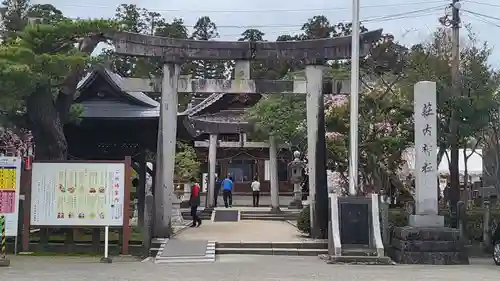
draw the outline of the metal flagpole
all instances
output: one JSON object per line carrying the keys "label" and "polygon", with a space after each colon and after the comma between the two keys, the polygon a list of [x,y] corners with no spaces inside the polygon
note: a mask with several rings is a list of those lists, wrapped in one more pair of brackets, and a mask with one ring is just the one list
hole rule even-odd
{"label": "metal flagpole", "polygon": [[359,88],[359,74],[360,32],[359,12],[360,10],[360,0],[352,0],[353,5],[352,6],[353,10],[352,15],[352,33],[351,78],[350,110],[350,138],[349,181],[349,195],[356,195],[358,183],[358,110]]}

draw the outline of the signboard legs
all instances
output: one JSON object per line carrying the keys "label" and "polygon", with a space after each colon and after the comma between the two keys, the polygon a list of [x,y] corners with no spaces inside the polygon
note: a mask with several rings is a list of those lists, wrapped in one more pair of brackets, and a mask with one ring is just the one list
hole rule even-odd
{"label": "signboard legs", "polygon": [[5,216],[1,215],[3,216],[0,216],[0,233],[1,237],[0,254],[0,267],[6,267],[10,265],[10,261],[6,258],[6,223]]}
{"label": "signboard legs", "polygon": [[109,226],[105,226],[105,230],[104,245],[104,257],[101,258],[101,263],[112,263],[112,259],[108,257],[110,256],[108,254],[109,246]]}

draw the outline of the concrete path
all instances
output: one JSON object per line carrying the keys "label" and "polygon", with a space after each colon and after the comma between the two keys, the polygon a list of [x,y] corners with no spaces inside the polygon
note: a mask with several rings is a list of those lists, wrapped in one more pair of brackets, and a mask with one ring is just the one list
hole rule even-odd
{"label": "concrete path", "polygon": [[190,240],[204,240],[220,242],[244,241],[253,242],[292,242],[305,240],[296,229],[296,228],[286,222],[278,221],[271,221],[243,220],[239,222],[217,222],[205,221],[199,228],[189,228],[180,233],[175,239]]}
{"label": "concrete path", "polygon": [[84,281],[88,280],[97,281],[161,281],[165,280],[172,281],[243,281],[288,280],[293,281],[306,280],[359,281],[363,280],[378,281],[415,281],[419,280],[442,281],[489,281],[498,280],[500,275],[500,267],[492,265],[491,259],[485,260],[473,260],[473,265],[467,266],[407,266],[403,265],[393,266],[332,265],[327,265],[316,257],[257,256],[220,256],[217,262],[208,264],[179,264],[157,265],[151,263],[129,262],[118,262],[111,264],[99,264],[98,259],[84,258],[71,258],[21,257],[12,259],[12,268],[4,268],[0,269],[1,280],[16,281]]}

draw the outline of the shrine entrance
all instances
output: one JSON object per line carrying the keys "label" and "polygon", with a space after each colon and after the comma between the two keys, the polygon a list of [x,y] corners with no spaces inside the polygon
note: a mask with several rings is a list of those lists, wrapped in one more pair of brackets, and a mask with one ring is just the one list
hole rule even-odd
{"label": "shrine entrance", "polygon": [[[176,218],[176,211],[173,207],[175,151],[178,126],[174,126],[178,117],[178,93],[190,93],[210,95],[217,94],[211,102],[216,102],[218,97],[228,94],[237,95],[257,95],[274,93],[289,94],[306,94],[307,116],[309,187],[309,199],[313,237],[325,238],[328,228],[328,195],[326,181],[326,157],[324,115],[324,94],[348,93],[348,84],[341,81],[324,81],[323,71],[326,61],[331,60],[347,59],[351,54],[351,36],[326,39],[282,42],[239,42],[197,41],[158,37],[125,32],[119,32],[110,36],[115,46],[115,52],[121,55],[158,58],[164,61],[162,79],[137,79],[127,82],[130,89],[145,92],[161,89],[161,100],[158,142],[159,167],[157,177],[161,180],[155,191],[155,211],[149,215],[155,218],[153,232],[155,237],[168,237],[171,233],[170,226]],[[193,228],[186,230],[176,239],[163,240],[156,257],[158,261],[173,262],[185,261],[189,259],[210,261],[215,258],[216,244],[220,248],[237,248],[235,244],[218,240],[228,238],[215,235],[227,233],[227,228],[232,229],[242,227],[245,223],[240,221],[242,210],[234,210],[238,215],[236,222],[216,222],[218,208],[214,210],[210,224],[204,231],[200,228]],[[306,80],[282,81],[251,80],[250,60],[302,60],[306,65],[305,72]],[[209,199],[213,198],[215,190],[215,179],[217,147],[221,144],[218,135],[226,133],[239,133],[245,130],[241,123],[233,122],[209,122],[205,119],[192,120],[192,128],[209,135],[208,144],[209,184],[207,192]],[[192,79],[180,76],[181,64],[194,60],[220,60],[235,61],[234,80]],[[269,151],[271,206],[270,212],[279,213],[283,211],[279,204],[278,155],[278,144],[271,131],[266,147]],[[360,55],[366,55],[374,42],[380,38],[381,30],[361,34]],[[272,233],[280,232],[272,227],[294,228],[284,222],[279,222],[265,226],[259,225],[256,231]],[[295,252],[302,243],[298,241],[282,241]],[[172,254],[177,249],[187,249],[196,244],[197,254],[187,251]],[[266,248],[274,252],[279,244],[267,243]],[[252,232],[250,228],[242,230],[241,235]],[[208,207],[213,207],[212,200],[208,200]],[[199,230],[200,236],[195,235]]]}

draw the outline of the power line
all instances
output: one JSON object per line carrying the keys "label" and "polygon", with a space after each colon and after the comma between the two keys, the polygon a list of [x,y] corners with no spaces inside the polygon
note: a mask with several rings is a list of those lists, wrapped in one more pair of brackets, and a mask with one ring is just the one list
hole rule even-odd
{"label": "power line", "polygon": [[361,21],[364,22],[377,21],[390,19],[396,19],[400,17],[408,18],[406,17],[411,15],[426,12],[435,11],[441,8],[443,8],[447,6],[448,5],[438,5],[440,6],[436,6],[417,10],[395,14],[384,16],[375,17],[363,20]]}
{"label": "power line", "polygon": [[[380,18],[381,19],[373,19],[369,21],[362,21],[362,23],[367,23],[365,22],[374,23],[393,21],[412,18],[418,18],[430,16],[437,16],[441,14],[440,10],[439,12],[428,13],[424,14],[416,15],[412,14],[408,15],[402,15],[398,17],[385,16]],[[274,31],[264,32],[265,35],[277,35],[290,34],[299,33],[303,31],[299,28],[303,27],[298,25],[296,30],[278,30]],[[231,34],[221,34],[220,37],[232,37],[241,36],[241,33],[235,33]]]}
{"label": "power line", "polygon": [[486,3],[478,1],[471,0],[467,0],[464,2],[472,3],[476,4],[481,5],[492,7],[500,7],[500,4],[496,4]]}
{"label": "power line", "polygon": [[[370,17],[361,20],[362,23],[368,23],[368,22],[372,23],[389,21],[409,18],[421,16],[431,15],[427,12],[439,11],[438,10],[447,6],[445,5],[436,6],[417,10],[399,13],[380,16]],[[293,25],[287,24],[281,25],[276,25],[217,25],[217,29],[224,28],[256,28],[254,29],[263,28],[291,28],[295,27],[298,28],[302,28],[303,24],[299,24]],[[195,27],[192,25],[183,25],[186,27],[191,28]],[[420,13],[422,15],[416,15]]]}
{"label": "power line", "polygon": [[473,15],[482,17],[494,20],[500,21],[500,18],[499,17],[495,17],[493,16],[487,15],[480,13],[474,12],[469,10],[463,9],[464,10],[460,10],[462,11]]}
{"label": "power line", "polygon": [[[410,18],[417,18],[419,17],[432,15],[434,14],[429,12],[439,11],[439,9],[443,9],[449,5],[440,5],[431,7],[392,14],[377,16],[368,17],[364,19],[360,19],[362,23],[370,23],[385,22],[395,20],[405,19]],[[230,28],[243,28],[247,29],[272,28],[302,28],[304,24],[266,24],[257,25],[217,25],[217,29]],[[185,27],[190,28],[194,28],[194,25],[184,25]],[[82,18],[70,18],[73,20],[79,20]]]}
{"label": "power line", "polygon": [[485,24],[494,26],[499,27],[500,27],[500,24],[497,24],[493,22],[486,19],[482,18],[481,17],[474,14],[467,14],[478,20],[481,22],[485,23]]}
{"label": "power line", "polygon": [[499,20],[500,22],[500,18],[498,18],[486,15],[479,13],[474,12],[467,10],[461,10],[464,12],[470,15],[476,19],[484,23],[498,27],[500,27],[500,24],[498,24],[488,19]]}
{"label": "power line", "polygon": [[[320,8],[298,9],[277,9],[255,10],[195,10],[173,9],[145,8],[149,11],[154,12],[171,12],[194,13],[201,13],[199,14],[208,13],[266,13],[289,12],[312,12],[316,11],[321,12],[330,11],[345,10],[349,10],[353,7],[340,6],[338,7]],[[359,7],[363,9],[379,8],[390,7],[412,6],[417,5],[439,3],[443,3],[445,0],[430,0],[426,1],[412,2],[400,3],[388,4],[366,5]],[[112,6],[88,5],[75,5],[71,4],[69,5],[58,5],[58,7],[64,7],[87,8],[98,8],[103,9],[116,8]]]}

